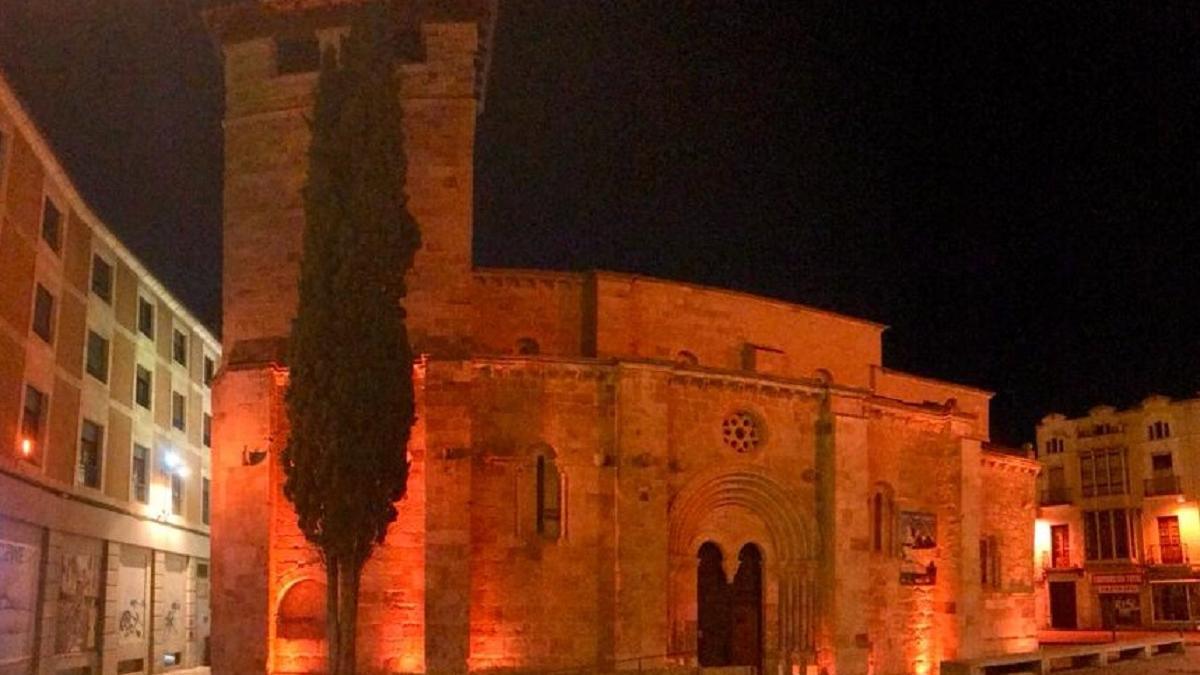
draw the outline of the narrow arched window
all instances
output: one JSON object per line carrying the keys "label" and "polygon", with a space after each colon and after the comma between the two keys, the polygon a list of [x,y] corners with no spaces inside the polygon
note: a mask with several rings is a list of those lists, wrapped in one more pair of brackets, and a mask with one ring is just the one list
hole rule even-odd
{"label": "narrow arched window", "polygon": [[548,539],[558,540],[561,532],[561,477],[553,459],[544,455],[538,455],[536,469],[536,527],[538,534]]}
{"label": "narrow arched window", "polygon": [[698,357],[693,352],[686,350],[680,350],[676,356],[676,364],[683,366],[697,366],[699,362]]}
{"label": "narrow arched window", "polygon": [[874,496],[873,503],[872,542],[872,547],[875,552],[883,552],[883,497],[882,493],[878,492]]}
{"label": "narrow arched window", "polygon": [[891,487],[882,483],[876,486],[868,504],[870,513],[871,547],[872,551],[890,556],[894,554],[894,539],[895,524],[894,505]]}
{"label": "narrow arched window", "polygon": [[528,337],[523,337],[517,340],[516,349],[518,355],[536,355],[540,353],[540,348],[538,343],[535,339]]}

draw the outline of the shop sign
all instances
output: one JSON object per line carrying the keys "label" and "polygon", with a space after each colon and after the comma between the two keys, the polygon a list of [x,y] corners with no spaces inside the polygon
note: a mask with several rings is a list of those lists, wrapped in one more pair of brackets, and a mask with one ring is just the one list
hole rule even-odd
{"label": "shop sign", "polygon": [[1113,584],[1114,585],[1100,585],[1095,587],[1098,594],[1138,594],[1142,586],[1139,585]]}
{"label": "shop sign", "polygon": [[1091,580],[1093,585],[1141,585],[1144,581],[1144,577],[1142,573],[1138,572],[1132,573],[1108,574],[1093,574]]}

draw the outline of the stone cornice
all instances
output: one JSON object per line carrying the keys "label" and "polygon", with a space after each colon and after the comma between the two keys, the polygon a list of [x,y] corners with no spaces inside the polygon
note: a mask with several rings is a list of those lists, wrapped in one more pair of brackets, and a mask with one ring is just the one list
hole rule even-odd
{"label": "stone cornice", "polygon": [[1031,476],[1037,476],[1041,469],[1040,463],[1035,460],[987,450],[982,450],[981,455],[981,464],[986,468],[994,468],[1004,471],[1024,473]]}

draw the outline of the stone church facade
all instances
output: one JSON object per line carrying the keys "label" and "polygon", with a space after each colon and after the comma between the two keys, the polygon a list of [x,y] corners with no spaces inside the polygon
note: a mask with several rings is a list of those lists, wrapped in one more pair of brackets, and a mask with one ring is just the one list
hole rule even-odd
{"label": "stone church facade", "polygon": [[[480,2],[408,2],[400,17],[417,48],[399,59],[408,158],[410,206],[425,236],[411,280],[409,329],[421,357],[415,368],[419,418],[408,450],[413,466],[399,518],[365,571],[359,630],[361,672],[592,671],[689,665],[761,667],[764,672],[936,673],[942,660],[1035,648],[1033,539],[1036,462],[988,446],[989,393],[883,368],[880,324],[741,293],[624,274],[475,268],[471,260],[475,121],[482,105],[495,7]],[[319,557],[303,540],[282,489],[278,459],[289,430],[282,403],[288,372],[282,356],[294,309],[303,214],[301,200],[316,43],[334,43],[345,20],[336,2],[245,3],[215,9],[207,15],[223,51],[227,97],[225,128],[224,360],[214,388],[213,519],[213,664],[215,673],[317,673],[323,669],[323,573]]]}

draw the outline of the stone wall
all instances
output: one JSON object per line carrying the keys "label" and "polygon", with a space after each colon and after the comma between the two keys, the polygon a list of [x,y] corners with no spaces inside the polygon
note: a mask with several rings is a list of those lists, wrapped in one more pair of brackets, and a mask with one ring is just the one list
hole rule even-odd
{"label": "stone wall", "polygon": [[1037,623],[1034,597],[1035,585],[1035,562],[1032,554],[1036,513],[1036,464],[1027,460],[989,453],[984,459],[983,490],[979,503],[981,511],[981,537],[988,539],[995,560],[989,573],[996,575],[983,587],[982,648],[986,653],[1001,653],[1037,649]]}

